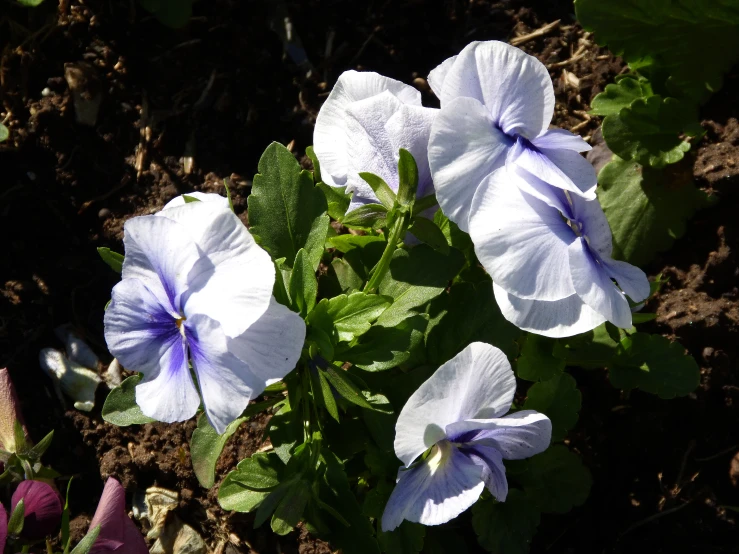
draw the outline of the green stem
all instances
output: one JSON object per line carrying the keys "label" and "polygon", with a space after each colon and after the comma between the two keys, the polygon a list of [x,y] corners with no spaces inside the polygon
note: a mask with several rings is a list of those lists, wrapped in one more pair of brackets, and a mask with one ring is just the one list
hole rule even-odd
{"label": "green stem", "polygon": [[311,398],[309,394],[310,390],[310,379],[308,373],[311,370],[306,366],[302,366],[301,379],[303,402],[303,420],[304,442],[309,442],[312,440],[311,417],[311,408],[309,404]]}
{"label": "green stem", "polygon": [[391,230],[386,247],[381,258],[373,270],[370,278],[362,291],[368,293],[376,289],[389,268],[391,260],[401,236],[403,236],[406,230],[406,216],[402,215],[396,219]]}

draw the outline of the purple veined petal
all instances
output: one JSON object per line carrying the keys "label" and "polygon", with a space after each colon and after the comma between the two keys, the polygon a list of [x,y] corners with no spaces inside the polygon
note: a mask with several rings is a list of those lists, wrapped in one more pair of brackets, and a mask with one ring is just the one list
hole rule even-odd
{"label": "purple veined petal", "polygon": [[641,302],[650,296],[650,285],[646,275],[641,269],[626,262],[617,260],[608,259],[606,260],[601,260],[609,276],[616,281],[621,289],[630,297],[633,302]]}
{"label": "purple veined petal", "polygon": [[[267,384],[281,380],[296,366],[301,354],[306,332],[306,325],[301,317],[272,298],[269,307],[265,314],[240,336],[228,340],[228,350],[247,364],[258,378]],[[262,391],[255,391],[256,395]]]}
{"label": "purple veined petal", "polygon": [[430,72],[427,79],[430,86],[435,95],[440,99],[442,98],[443,84],[450,69],[456,60],[458,56],[452,56],[440,64]]}
{"label": "purple veined petal", "polygon": [[200,399],[190,372],[187,356],[187,342],[179,331],[169,337],[157,359],[158,366],[154,372],[144,374],[144,378],[136,387],[136,401],[144,414],[159,421],[169,423],[187,420],[194,416],[200,404]]}
{"label": "purple veined petal", "polygon": [[180,296],[187,288],[188,272],[200,257],[200,253],[196,244],[191,238],[185,227],[170,219],[151,215],[135,217],[127,221],[124,226],[124,237],[125,257],[122,270],[122,279],[138,279],[144,282],[149,289],[159,300],[160,304],[169,308],[172,313],[179,313]]}
{"label": "purple veined petal", "polygon": [[515,378],[508,359],[498,348],[485,343],[473,342],[453,358],[438,368],[435,373],[416,390],[407,401],[398,418],[394,446],[396,455],[407,467],[424,451],[446,437],[445,429],[450,424],[461,420],[498,417],[509,410],[516,388]]}
{"label": "purple veined petal", "polygon": [[392,143],[395,164],[399,160],[399,149],[403,148],[409,151],[413,156],[418,168],[418,182],[417,197],[421,198],[434,193],[428,158],[428,145],[432,124],[440,110],[434,109],[404,104],[392,115],[385,125],[387,132]]}
{"label": "purple veined petal", "polygon": [[570,244],[569,253],[569,260],[573,283],[578,296],[590,307],[619,328],[630,328],[632,324],[632,317],[628,302],[623,294],[611,280],[607,270],[595,257],[588,246],[585,239],[581,238]]}
{"label": "purple veined petal", "polygon": [[20,424],[26,438],[28,433],[22,413],[19,399],[7,368],[0,368],[0,449],[13,453],[16,451],[15,436],[15,425],[16,421]]}
{"label": "purple veined petal", "polygon": [[159,217],[175,220],[187,231],[198,246],[202,255],[190,268],[186,268],[188,289],[181,298],[181,309],[186,316],[202,313],[218,321],[229,336],[236,336],[243,332],[267,310],[272,293],[275,277],[274,265],[266,251],[260,247],[241,221],[229,208],[225,208],[218,202],[193,202],[158,213]]}
{"label": "purple veined petal", "polygon": [[396,528],[405,520],[426,525],[438,525],[448,522],[466,510],[477,501],[484,487],[482,476],[482,468],[446,441],[441,441],[432,451],[427,459],[416,467],[406,470],[399,470],[397,483],[387,503],[382,518],[382,529],[387,532]]}
{"label": "purple veined petal", "polygon": [[[196,191],[177,196],[168,202],[162,209],[162,211],[172,208],[183,206],[187,204],[185,200],[184,196],[195,198],[201,202],[207,203],[212,202],[217,204],[226,209],[230,209],[229,203],[227,198],[215,193],[206,193]],[[162,214],[161,210],[158,214]]]}
{"label": "purple veined petal", "polygon": [[462,442],[467,446],[474,447],[479,444],[493,447],[500,452],[503,459],[516,460],[524,459],[540,453],[547,449],[551,442],[552,425],[548,417],[541,413],[531,410],[522,410],[500,418],[480,419],[473,419],[457,422],[447,427],[447,434],[453,443]]}
{"label": "purple veined petal", "polygon": [[145,540],[134,524],[127,516],[125,505],[125,491],[116,479],[109,477],[107,481],[94,516],[88,528],[93,529],[100,524],[100,533],[91,550],[91,554],[101,554],[115,551],[119,554],[146,554],[148,550]]}
{"label": "purple veined petal", "polygon": [[229,340],[218,323],[205,315],[197,314],[183,323],[188,341],[193,368],[196,372],[206,414],[210,423],[218,433],[222,434],[230,423],[241,415],[251,399],[265,388],[266,384],[254,371],[248,363],[240,359],[228,349]]}
{"label": "purple veined petal", "polygon": [[464,48],[445,75],[441,99],[442,108],[455,98],[462,97],[474,98],[484,104],[494,123],[507,135],[519,135],[531,139],[546,131],[552,119],[555,102],[552,82],[548,70],[541,62],[517,48],[498,41],[474,42]]}
{"label": "purple veined petal", "polygon": [[579,225],[581,234],[587,237],[589,247],[594,251],[602,258],[610,259],[612,251],[612,236],[609,224],[601,206],[598,200],[590,201],[574,195],[570,195],[569,199],[573,214],[571,218]]}
{"label": "purple veined petal", "polygon": [[606,321],[605,317],[586,305],[578,295],[574,294],[564,299],[555,301],[544,301],[521,299],[507,292],[494,282],[493,288],[496,301],[504,317],[520,329],[552,338],[568,337],[589,331]]}
{"label": "purple veined petal", "polygon": [[595,199],[595,189],[597,182],[597,177],[594,169],[588,161],[578,153],[570,150],[539,149],[526,139],[519,137],[507,157],[507,164],[514,164],[552,186],[560,188],[590,200]]}
{"label": "purple veined petal", "polygon": [[173,342],[181,338],[175,321],[178,315],[170,313],[167,307],[161,305],[157,296],[150,290],[145,282],[132,278],[121,280],[113,289],[111,302],[104,315],[105,337],[107,345],[111,353],[122,365],[128,369],[150,375],[158,372],[161,365],[160,361]]}
{"label": "purple veined petal", "polygon": [[7,541],[8,533],[8,516],[4,506],[0,503],[0,552],[4,552],[5,546]]}
{"label": "purple veined petal", "polygon": [[484,179],[505,163],[505,154],[513,142],[498,129],[482,104],[474,98],[458,98],[447,103],[434,120],[431,131],[428,154],[430,169],[438,202],[444,214],[465,232],[469,232],[469,219],[475,193]]}
{"label": "purple veined petal", "polygon": [[506,476],[506,472],[501,453],[494,447],[481,444],[465,445],[459,449],[468,456],[471,460],[482,468],[482,478],[486,487],[497,501],[502,502],[506,500],[508,492],[508,484]]}
{"label": "purple veined petal", "polygon": [[330,186],[345,186],[351,154],[348,148],[346,133],[346,108],[354,102],[366,99],[388,90],[403,103],[421,106],[421,97],[420,92],[408,85],[372,72],[345,71],[339,78],[326,101],[320,109],[316,122],[314,133],[314,150],[321,164],[322,179]]}
{"label": "purple veined petal", "polygon": [[570,150],[578,153],[589,151],[593,148],[586,142],[580,136],[563,129],[549,129],[537,137],[533,138],[531,141],[537,148],[542,149]]}
{"label": "purple veined petal", "polygon": [[13,494],[11,501],[11,514],[20,500],[23,499],[25,516],[21,536],[29,540],[40,540],[57,532],[61,522],[62,506],[59,495],[49,484],[39,481],[26,480],[20,483]]}
{"label": "purple veined petal", "polygon": [[345,110],[346,151],[348,157],[346,182],[347,191],[364,198],[377,199],[371,188],[358,174],[362,172],[370,172],[382,177],[393,190],[398,191],[398,177],[395,152],[386,124],[402,105],[401,101],[389,91],[385,91],[372,97],[349,104]]}
{"label": "purple veined petal", "polygon": [[574,294],[567,254],[569,245],[576,237],[573,231],[557,210],[523,191],[515,184],[518,177],[504,166],[484,181],[474,199],[470,220],[470,234],[478,258],[494,281],[507,291],[520,298],[543,300],[559,300]]}

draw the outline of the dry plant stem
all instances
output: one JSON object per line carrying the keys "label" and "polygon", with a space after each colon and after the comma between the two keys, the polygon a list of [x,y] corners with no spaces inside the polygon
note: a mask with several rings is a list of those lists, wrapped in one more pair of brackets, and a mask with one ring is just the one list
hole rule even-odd
{"label": "dry plant stem", "polygon": [[549,23],[538,29],[530,33],[516,37],[510,40],[510,45],[517,46],[544,35],[556,28],[559,24],[561,20],[556,20],[556,21]]}

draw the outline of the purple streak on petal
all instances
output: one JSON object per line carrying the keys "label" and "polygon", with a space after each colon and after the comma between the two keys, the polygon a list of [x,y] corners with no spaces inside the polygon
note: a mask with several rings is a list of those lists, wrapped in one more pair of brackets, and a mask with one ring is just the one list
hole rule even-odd
{"label": "purple streak on petal", "polygon": [[148,288],[144,282],[137,279],[124,279],[115,286],[112,292],[112,300],[104,316],[106,342],[110,351],[124,367],[131,370],[151,374],[159,370],[161,358],[179,335],[175,318],[166,307],[161,305],[157,296]]}
{"label": "purple streak on petal", "polygon": [[134,524],[127,516],[125,505],[125,491],[116,479],[109,477],[106,482],[104,490],[89,528],[92,529],[99,525],[101,526],[100,533],[91,550],[91,554],[101,554],[115,551],[119,554],[146,554],[148,550],[143,537]]}
{"label": "purple streak on petal", "polygon": [[422,464],[407,470],[399,470],[397,484],[389,499],[382,517],[382,530],[387,531],[395,529],[404,520],[421,523],[425,525],[440,525],[456,517],[476,502],[484,486],[482,478],[483,469],[455,447],[446,441],[442,441]]}
{"label": "purple streak on petal", "polygon": [[61,522],[62,506],[60,498],[51,486],[44,482],[27,480],[20,483],[12,496],[11,505],[11,513],[21,499],[23,499],[25,515],[23,528],[21,534],[25,538],[31,540],[39,540],[56,532]]}
{"label": "purple streak on petal", "polygon": [[8,534],[8,516],[6,511],[2,504],[0,504],[0,553],[4,552]]}
{"label": "purple streak on petal", "polygon": [[460,451],[469,456],[471,460],[482,468],[482,478],[491,494],[500,502],[505,502],[508,492],[508,485],[505,468],[502,455],[496,448],[482,444],[471,444],[464,447],[460,447]]}
{"label": "purple streak on petal", "polygon": [[13,452],[15,451],[15,437],[14,432],[16,420],[20,423],[26,438],[28,433],[21,410],[18,397],[7,368],[0,368],[0,449]]}

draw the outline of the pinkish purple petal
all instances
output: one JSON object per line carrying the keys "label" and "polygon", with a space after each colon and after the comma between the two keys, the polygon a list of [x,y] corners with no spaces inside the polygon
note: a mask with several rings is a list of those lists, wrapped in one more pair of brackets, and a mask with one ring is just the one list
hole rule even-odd
{"label": "pinkish purple petal", "polygon": [[8,532],[8,516],[6,511],[2,504],[0,504],[0,552],[3,552],[6,544]]}
{"label": "pinkish purple petal", "polygon": [[27,480],[20,483],[13,494],[11,502],[12,511],[22,498],[24,502],[25,514],[23,529],[21,535],[25,538],[31,540],[40,540],[59,531],[62,513],[62,505],[59,496],[49,484],[38,481]]}
{"label": "pinkish purple petal", "polygon": [[127,516],[125,502],[125,490],[116,479],[109,477],[107,481],[94,516],[88,528],[93,529],[100,524],[100,533],[89,554],[101,554],[115,551],[118,554],[147,554],[148,550],[143,537],[136,526]]}

